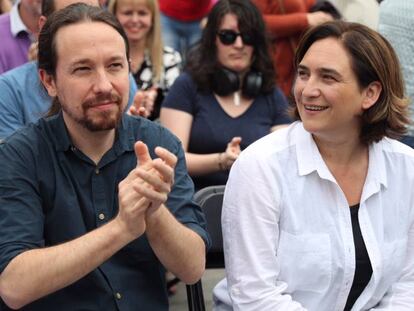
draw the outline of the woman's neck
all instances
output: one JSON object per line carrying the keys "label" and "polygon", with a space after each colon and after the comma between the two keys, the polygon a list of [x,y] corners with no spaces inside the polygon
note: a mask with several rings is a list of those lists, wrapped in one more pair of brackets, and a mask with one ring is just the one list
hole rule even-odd
{"label": "woman's neck", "polygon": [[129,41],[130,49],[131,68],[133,72],[137,72],[141,66],[143,61],[144,61],[146,47],[145,40],[142,40],[138,41]]}
{"label": "woman's neck", "polygon": [[369,160],[369,147],[361,142],[358,136],[353,139],[349,139],[340,141],[326,141],[314,138],[322,157],[328,168],[342,190],[350,207],[360,202],[362,197],[363,189],[368,172]]}
{"label": "woman's neck", "polygon": [[326,139],[313,135],[315,142],[324,161],[328,163],[334,163],[338,165],[345,165],[351,164],[355,161],[360,160],[360,158],[365,156],[368,149],[366,145],[361,142],[359,136],[353,137],[352,138],[348,137],[343,139],[331,139],[333,140]]}

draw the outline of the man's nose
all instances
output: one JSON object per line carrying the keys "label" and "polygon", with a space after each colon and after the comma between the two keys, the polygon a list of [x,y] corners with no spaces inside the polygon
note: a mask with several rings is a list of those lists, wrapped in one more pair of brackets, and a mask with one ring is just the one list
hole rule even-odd
{"label": "man's nose", "polygon": [[112,83],[108,73],[104,70],[98,70],[96,74],[94,84],[94,92],[97,93],[104,93],[111,92],[113,87],[112,88]]}

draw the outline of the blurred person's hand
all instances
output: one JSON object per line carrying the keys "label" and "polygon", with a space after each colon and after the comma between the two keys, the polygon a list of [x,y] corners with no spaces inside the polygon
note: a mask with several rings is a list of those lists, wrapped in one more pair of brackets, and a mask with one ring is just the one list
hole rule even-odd
{"label": "blurred person's hand", "polygon": [[318,11],[316,12],[308,13],[307,16],[309,26],[316,26],[323,23],[328,21],[332,21],[333,19],[332,15],[322,11]]}
{"label": "blurred person's hand", "polygon": [[204,29],[207,24],[208,20],[207,16],[206,18],[205,16],[200,22],[200,29]]}
{"label": "blurred person's hand", "polygon": [[152,114],[154,107],[155,100],[158,94],[157,90],[158,89],[154,87],[147,90],[141,90],[137,91],[132,104],[128,111],[128,113],[132,115],[139,116],[147,118]]}
{"label": "blurred person's hand", "polygon": [[136,105],[133,103],[130,107],[127,112],[127,114],[135,116],[139,116],[142,117],[147,118],[147,113],[145,108],[144,107],[140,107],[137,105]]}
{"label": "blurred person's hand", "polygon": [[29,61],[33,61],[37,60],[38,54],[38,42],[36,41],[31,44],[28,51],[28,59]]}
{"label": "blurred person's hand", "polygon": [[219,165],[221,170],[226,170],[230,169],[234,162],[238,157],[241,151],[240,147],[240,143],[242,139],[241,137],[233,137],[232,139],[227,145],[226,151],[220,154],[219,155]]}
{"label": "blurred person's hand", "polygon": [[0,14],[6,13],[10,11],[12,7],[12,2],[9,0],[0,0]]}

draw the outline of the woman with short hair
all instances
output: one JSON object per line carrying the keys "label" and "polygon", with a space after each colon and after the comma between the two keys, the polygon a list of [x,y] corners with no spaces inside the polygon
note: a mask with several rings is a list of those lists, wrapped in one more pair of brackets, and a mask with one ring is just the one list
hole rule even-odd
{"label": "woman with short hair", "polygon": [[225,192],[222,219],[227,285],[223,281],[215,290],[219,310],[223,310],[222,306],[231,305],[234,310],[328,311],[339,310],[405,311],[414,310],[414,183],[414,150],[394,139],[405,133],[408,122],[407,100],[404,96],[403,81],[397,58],[390,44],[379,34],[363,25],[343,22],[329,22],[311,29],[306,33],[299,44],[295,59],[296,76],[293,89],[295,104],[293,108],[294,123],[256,142],[244,151],[233,166]]}

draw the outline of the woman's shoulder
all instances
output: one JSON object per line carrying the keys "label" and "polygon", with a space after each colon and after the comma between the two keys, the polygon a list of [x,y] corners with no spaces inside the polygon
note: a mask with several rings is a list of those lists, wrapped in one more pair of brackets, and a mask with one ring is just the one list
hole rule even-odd
{"label": "woman's shoulder", "polygon": [[281,102],[287,104],[287,99],[285,95],[282,91],[278,86],[273,86],[269,91],[260,93],[259,97],[258,98],[266,99],[268,102],[275,103]]}
{"label": "woman's shoulder", "polygon": [[385,153],[391,155],[400,157],[401,156],[405,156],[403,157],[411,158],[414,162],[414,149],[407,145],[397,140],[386,137],[382,138],[378,143],[373,143],[376,148],[374,149],[379,148]]}
{"label": "woman's shoulder", "polygon": [[183,72],[176,78],[162,104],[162,107],[167,108],[172,108],[182,110],[187,112],[192,111],[197,103],[197,96],[198,94],[197,87],[190,74]]}
{"label": "woman's shoulder", "polygon": [[191,75],[191,74],[187,73],[189,72],[183,71],[177,78],[174,83],[175,84],[180,85],[180,86],[192,89],[196,89],[196,85],[194,80]]}
{"label": "woman's shoulder", "polygon": [[296,144],[299,136],[302,135],[303,127],[301,122],[295,122],[291,124],[274,131],[263,137],[259,139],[247,147],[243,152],[246,156],[250,156],[254,157],[257,155],[261,155],[265,156],[271,154],[279,153]]}
{"label": "woman's shoulder", "polygon": [[272,125],[287,124],[291,123],[292,121],[288,111],[289,107],[289,103],[286,97],[282,91],[277,87],[275,87],[268,93],[263,94],[263,96],[260,96],[255,100],[259,103],[265,103],[265,105],[261,105],[261,109],[266,109],[268,112],[268,116],[273,121]]}
{"label": "woman's shoulder", "polygon": [[278,86],[274,86],[270,91],[271,92],[266,93],[265,96],[273,100],[286,102],[287,100],[285,95],[282,91]]}

